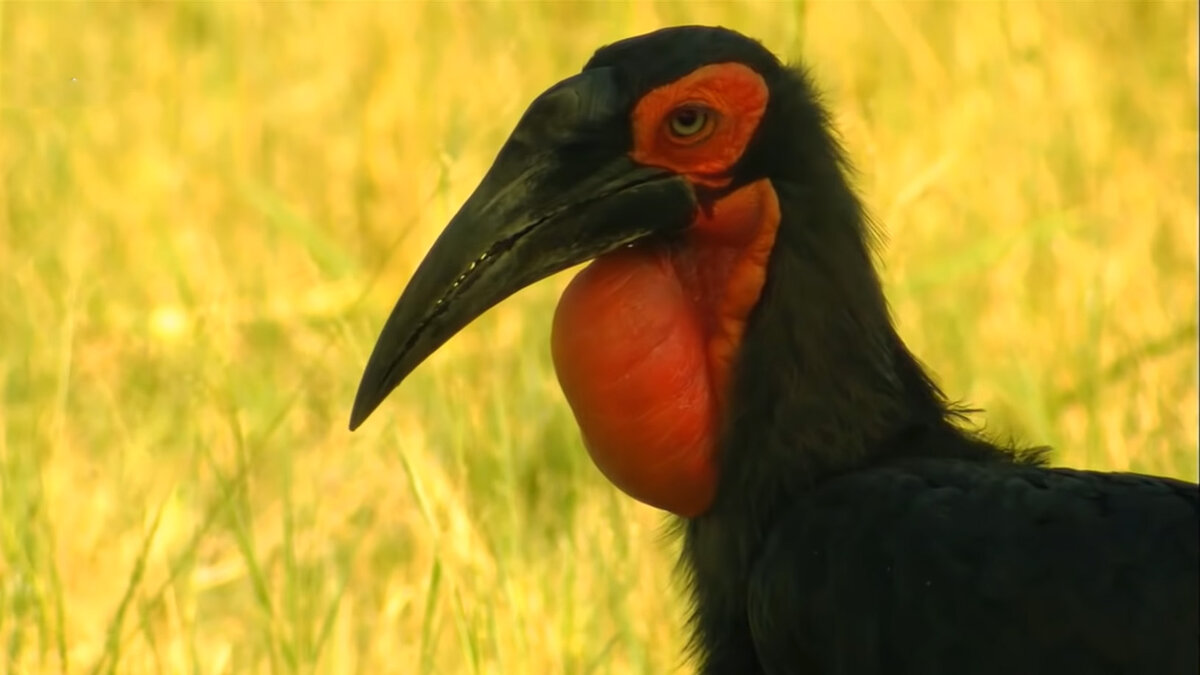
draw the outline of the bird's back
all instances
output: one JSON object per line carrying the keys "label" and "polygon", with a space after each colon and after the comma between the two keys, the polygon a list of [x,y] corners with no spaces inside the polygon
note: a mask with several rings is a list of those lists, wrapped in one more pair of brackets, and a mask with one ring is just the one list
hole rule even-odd
{"label": "bird's back", "polygon": [[767,673],[995,673],[1195,673],[1200,671],[1200,605],[1197,486],[1165,478],[1044,468],[1013,463],[934,459],[906,459],[832,479],[798,500],[774,526],[752,575],[749,597],[750,622],[760,660]]}

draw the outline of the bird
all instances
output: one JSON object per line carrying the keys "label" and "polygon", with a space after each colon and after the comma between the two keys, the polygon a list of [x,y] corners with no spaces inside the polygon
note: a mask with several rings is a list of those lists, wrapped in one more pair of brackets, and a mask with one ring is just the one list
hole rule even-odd
{"label": "bird", "polygon": [[875,229],[850,182],[851,171],[812,76],[801,66],[786,65],[758,41],[722,27],[674,26],[601,46],[578,73],[552,86],[531,103],[478,185],[421,261],[385,323],[363,372],[349,422],[354,431],[421,362],[475,318],[518,290],[569,267],[589,263],[569,282],[554,312],[550,341],[555,372],[588,453],[604,476],[629,496],[670,513],[682,532],[681,562],[690,593],[690,655],[702,675],[806,674],[1179,673],[1200,672],[1200,491],[1194,483],[1154,476],[1050,467],[1045,449],[992,440],[967,422],[972,411],[949,399],[897,332],[872,258]]}

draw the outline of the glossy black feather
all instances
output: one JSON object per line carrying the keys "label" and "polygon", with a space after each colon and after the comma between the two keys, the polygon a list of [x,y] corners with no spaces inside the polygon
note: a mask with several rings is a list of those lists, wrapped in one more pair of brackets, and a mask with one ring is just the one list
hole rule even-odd
{"label": "glossy black feather", "polygon": [[795,501],[772,530],[751,573],[747,602],[752,637],[763,671],[770,673],[957,673],[961,674],[1116,673],[1197,673],[1200,638],[1196,489],[1184,483],[1127,474],[1108,474],[951,460],[911,459],[837,477]]}

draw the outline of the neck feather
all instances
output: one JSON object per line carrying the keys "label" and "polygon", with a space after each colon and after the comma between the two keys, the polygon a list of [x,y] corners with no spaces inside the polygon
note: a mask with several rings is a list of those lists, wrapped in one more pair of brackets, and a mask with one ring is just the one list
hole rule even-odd
{"label": "neck feather", "polygon": [[761,297],[749,320],[738,357],[732,399],[737,404],[726,421],[719,463],[722,486],[767,488],[745,472],[762,471],[793,488],[801,488],[829,474],[863,466],[891,452],[891,440],[915,428],[949,424],[953,412],[895,331],[871,255],[872,230],[847,178],[848,168],[829,128],[828,117],[802,72],[784,69],[772,87],[774,100],[760,134],[772,141],[749,149],[747,165],[766,167],[780,204],[781,221]]}
{"label": "neck feather", "polygon": [[773,100],[758,135],[771,141],[753,144],[742,163],[768,175],[779,200],[780,222],[760,301],[750,315],[735,362],[730,401],[717,456],[718,484],[712,509],[683,523],[684,541],[682,567],[694,590],[694,648],[704,671],[752,672],[758,668],[745,614],[746,583],[762,540],[787,506],[828,477],[908,455],[1007,461],[1037,461],[1037,454],[1002,449],[957,428],[963,413],[950,405],[896,332],[871,257],[871,227],[847,179],[848,170],[815,94],[801,71],[783,70],[771,85]]}

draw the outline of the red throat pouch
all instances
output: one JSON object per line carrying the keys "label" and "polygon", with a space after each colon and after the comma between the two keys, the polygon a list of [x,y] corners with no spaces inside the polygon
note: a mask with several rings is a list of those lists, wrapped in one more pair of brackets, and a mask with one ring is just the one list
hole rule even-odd
{"label": "red throat pouch", "polygon": [[559,303],[553,324],[552,351],[559,382],[572,408],[593,461],[611,482],[635,499],[689,518],[707,511],[715,495],[717,478],[716,452],[726,388],[748,316],[762,291],[767,261],[779,221],[778,202],[769,181],[762,180],[740,188],[714,203],[708,214],[700,213],[683,244],[624,248],[597,259],[571,282]]}

